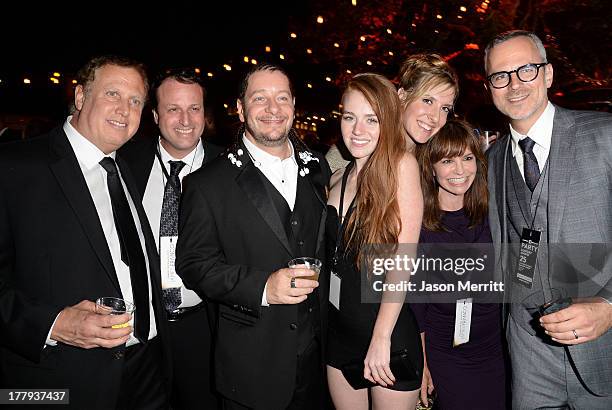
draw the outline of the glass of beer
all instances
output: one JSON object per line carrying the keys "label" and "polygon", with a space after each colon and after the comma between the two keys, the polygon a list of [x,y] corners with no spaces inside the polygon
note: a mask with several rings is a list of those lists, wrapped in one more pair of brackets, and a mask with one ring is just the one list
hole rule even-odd
{"label": "glass of beer", "polygon": [[[101,297],[96,300],[96,313],[103,314],[120,315],[126,313],[132,314],[135,310],[135,305],[123,299],[114,297]],[[129,322],[121,324],[113,325],[112,328],[124,328],[128,326]]]}
{"label": "glass of beer", "polygon": [[301,257],[290,260],[288,263],[288,268],[303,268],[312,270],[314,273],[314,275],[302,277],[304,279],[306,279],[318,281],[319,276],[322,265],[322,263],[319,259],[308,257]]}

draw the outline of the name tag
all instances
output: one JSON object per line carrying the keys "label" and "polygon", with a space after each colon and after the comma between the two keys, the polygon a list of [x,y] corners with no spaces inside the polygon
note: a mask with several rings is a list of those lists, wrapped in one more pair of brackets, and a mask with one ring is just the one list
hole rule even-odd
{"label": "name tag", "polygon": [[539,247],[541,232],[539,231],[526,228],[523,228],[520,243],[520,247],[515,279],[520,284],[530,289],[532,288],[537,260],[537,254]]}
{"label": "name tag", "polygon": [[462,299],[456,301],[456,316],[453,343],[453,347],[455,347],[468,342],[469,340],[471,324],[472,304],[472,298]]}
{"label": "name tag", "polygon": [[341,279],[336,273],[332,271],[330,277],[330,285],[329,300],[336,309],[340,310],[340,297]]}
{"label": "name tag", "polygon": [[175,265],[176,253],[176,245],[178,236],[162,236],[160,239],[160,252],[161,274],[162,288],[181,287],[183,284],[181,279],[176,273]]}

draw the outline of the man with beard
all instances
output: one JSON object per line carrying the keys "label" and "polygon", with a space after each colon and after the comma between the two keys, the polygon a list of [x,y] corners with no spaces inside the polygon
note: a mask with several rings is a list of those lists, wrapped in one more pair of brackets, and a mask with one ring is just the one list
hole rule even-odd
{"label": "man with beard", "polygon": [[[568,110],[550,103],[546,94],[553,82],[553,67],[547,60],[542,42],[533,32],[513,31],[496,36],[485,49],[485,67],[488,87],[497,108],[510,119],[510,134],[489,150],[490,223],[495,245],[513,251],[521,244],[521,264],[514,258],[503,259],[506,287],[512,301],[507,322],[507,334],[512,366],[513,409],[566,408],[612,409],[612,288],[609,248],[612,238],[612,117],[606,113]],[[545,312],[534,320],[532,307],[554,300],[554,288],[567,290],[570,296],[585,296]],[[579,268],[583,277],[580,283],[569,282],[562,267],[559,249],[571,249],[572,269],[583,258],[589,260]],[[570,285],[576,290],[580,284],[580,294],[575,294]],[[588,252],[575,251],[588,248]]]}
{"label": "man with beard", "polygon": [[329,169],[324,159],[309,151],[292,130],[295,100],[289,78],[281,68],[271,65],[260,65],[247,74],[242,82],[237,107],[242,126],[236,142],[225,154],[185,179],[177,249],[177,270],[186,286],[220,303],[215,354],[215,373],[217,389],[224,396],[224,409],[308,409],[321,407],[323,372],[321,348],[325,344],[321,338],[326,307],[328,284],[303,278],[313,274],[312,270],[287,268],[288,261],[296,257],[323,257],[323,234],[326,212],[325,188],[329,178]]}

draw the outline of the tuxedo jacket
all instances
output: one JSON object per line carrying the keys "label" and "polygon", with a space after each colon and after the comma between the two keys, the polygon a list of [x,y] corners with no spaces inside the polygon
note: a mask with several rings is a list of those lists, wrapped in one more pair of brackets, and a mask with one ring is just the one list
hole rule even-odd
{"label": "tuxedo jacket", "polygon": [[[287,266],[288,261],[298,256],[315,256],[324,261],[324,230],[326,214],[326,187],[330,174],[329,168],[323,157],[316,156],[301,144],[294,142],[294,150],[299,168],[298,183],[295,210],[304,198],[313,198],[309,216],[314,222],[309,228],[312,236],[314,254],[304,255],[290,243],[274,199],[274,189],[251,160],[247,150],[241,141],[221,156],[202,169],[185,178],[179,225],[179,238],[177,248],[177,271],[189,288],[196,289],[220,304],[215,352],[215,373],[218,391],[224,396],[252,408],[273,409],[287,408],[295,387],[298,345],[298,305],[281,305],[261,306],[264,288],[270,274]],[[329,283],[321,274],[319,288],[313,293],[320,313],[320,329],[324,329]]]}
{"label": "tuxedo jacket", "polygon": [[[545,241],[551,249],[560,248],[567,244],[581,244],[568,247],[569,251],[591,244],[596,244],[592,249],[600,249],[591,254],[585,274],[591,276],[583,279],[582,290],[591,292],[590,296],[600,296],[612,301],[612,258],[610,254],[612,235],[612,116],[606,113],[568,110],[555,105],[555,111],[551,143],[548,159],[548,205],[545,210],[548,222]],[[503,177],[504,163],[504,154],[507,148],[506,162],[515,161],[508,143],[509,135],[492,146],[488,153],[488,172],[490,196],[489,215],[493,239],[497,250],[510,239],[502,237],[502,221],[505,208],[507,230],[513,229],[520,233],[524,225],[510,208],[520,209],[525,215],[529,215],[529,200],[511,191],[511,173],[506,170],[506,182]],[[612,329],[597,339],[567,348],[580,378],[593,393],[601,395],[612,395]],[[503,265],[506,292],[514,286],[512,282],[516,273],[516,260],[499,260]],[[553,258],[548,258],[548,266],[545,271],[553,284],[559,278],[559,265],[553,266]],[[510,201],[516,201],[518,196],[520,208],[510,206]],[[506,204],[503,203],[504,184],[506,184]]]}
{"label": "tuxedo jacket", "polygon": [[[62,128],[58,127],[46,135],[14,145],[0,152],[0,305],[1,387],[22,388],[70,388],[70,405],[79,408],[114,408],[120,386],[124,363],[124,347],[83,349],[60,343],[55,346],[45,346],[46,338],[58,313],[65,307],[74,305],[85,299],[92,301],[101,296],[122,296],[110,253],[95,206],[73,150]],[[159,260],[152,235],[132,177],[118,154],[116,161],[137,210],[145,239],[151,278],[152,298],[158,334],[164,346],[167,333],[165,321],[161,320]],[[170,377],[166,350],[163,366],[166,378]]]}

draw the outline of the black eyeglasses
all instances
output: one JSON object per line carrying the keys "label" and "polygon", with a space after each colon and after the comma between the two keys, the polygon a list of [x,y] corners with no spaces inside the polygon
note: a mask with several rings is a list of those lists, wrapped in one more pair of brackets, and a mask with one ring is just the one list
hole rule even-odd
{"label": "black eyeglasses", "polygon": [[491,74],[487,78],[488,81],[493,88],[499,89],[507,87],[511,81],[511,74],[515,72],[518,79],[523,82],[529,82],[535,80],[539,73],[539,69],[550,63],[544,62],[546,63],[532,63],[524,65],[512,71],[502,71]]}

